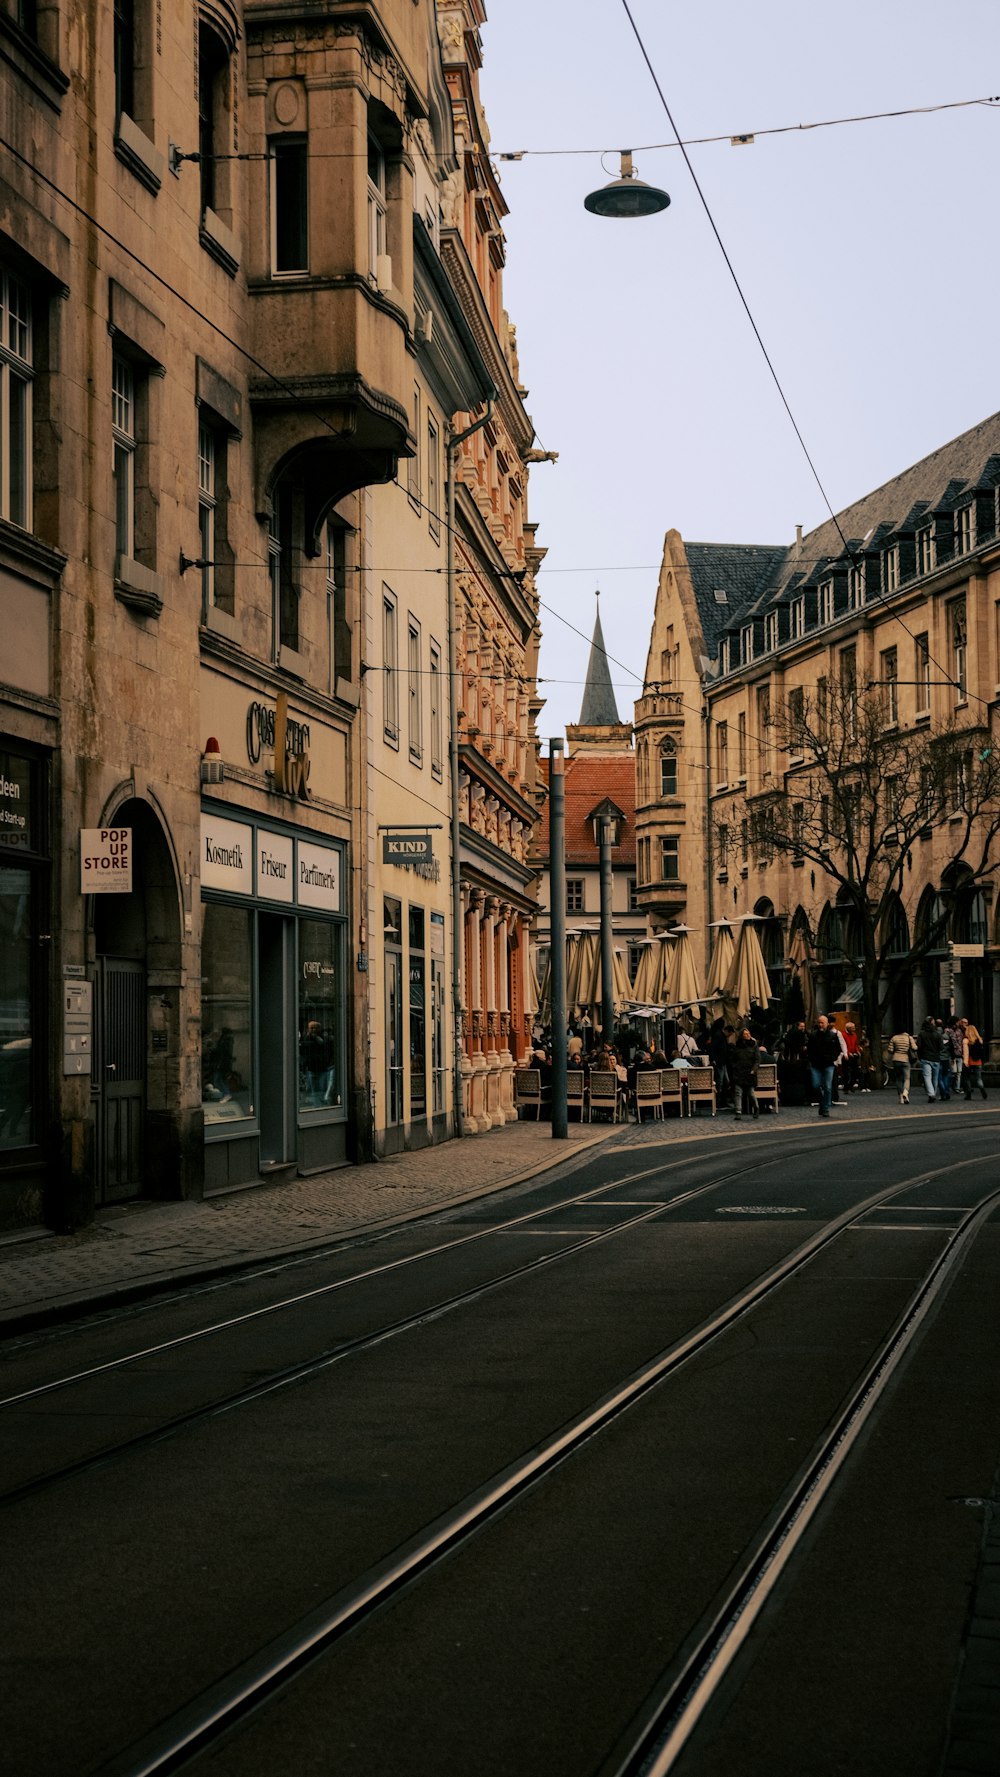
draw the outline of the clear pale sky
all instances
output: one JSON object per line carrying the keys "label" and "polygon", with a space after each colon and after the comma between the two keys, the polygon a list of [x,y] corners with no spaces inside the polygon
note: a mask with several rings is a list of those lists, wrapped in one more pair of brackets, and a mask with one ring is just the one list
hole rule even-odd
{"label": "clear pale sky", "polygon": [[[673,135],[620,0],[488,0],[482,88],[494,152],[603,147],[605,155],[531,156],[499,167],[508,204],[505,302],[517,328],[522,376],[540,445],[561,457],[532,471],[530,505],[548,554],[542,570],[541,735],[547,739],[578,718],[599,585],[603,628],[621,717],[630,720],[645,664],[664,533],[676,527],[687,541],[787,544],[828,516],[678,148],[641,150]],[[727,142],[688,150],[758,327],[835,511],[999,408],[996,170],[1000,156],[1000,104],[767,137],[732,148],[730,134],[1000,94],[1000,0],[838,0],[837,7],[779,0],[629,0],[682,138],[724,134]],[[633,147],[639,176],[671,193],[671,208],[648,220],[604,220],[584,212],[584,194],[616,177],[621,147]]]}

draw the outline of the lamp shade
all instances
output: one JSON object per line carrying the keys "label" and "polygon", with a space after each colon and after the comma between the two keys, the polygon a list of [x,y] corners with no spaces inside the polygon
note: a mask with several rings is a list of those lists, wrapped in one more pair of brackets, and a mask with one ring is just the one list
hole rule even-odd
{"label": "lamp shade", "polygon": [[597,215],[624,219],[647,216],[660,212],[669,206],[671,200],[667,193],[638,179],[634,170],[630,150],[621,153],[621,172],[619,178],[585,197],[584,204],[588,211]]}

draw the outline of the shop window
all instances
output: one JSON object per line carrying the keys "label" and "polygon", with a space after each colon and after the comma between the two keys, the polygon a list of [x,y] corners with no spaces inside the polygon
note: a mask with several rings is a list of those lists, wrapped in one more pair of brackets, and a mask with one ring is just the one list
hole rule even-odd
{"label": "shop window", "polygon": [[342,926],[331,922],[301,918],[298,923],[298,980],[299,1110],[328,1110],[343,1107],[345,1090],[345,1004]]}
{"label": "shop window", "polygon": [[208,902],[203,909],[202,952],[202,1100],[206,1126],[254,1116],[251,998],[252,962],[252,913],[246,909]]}
{"label": "shop window", "polygon": [[[443,958],[444,936],[444,919],[442,914],[431,914],[431,1055],[433,1086],[433,1114],[438,1115],[444,1112],[446,1105],[447,1060],[445,1042],[446,1034],[447,974]],[[437,947],[441,954],[433,954]]]}
{"label": "shop window", "polygon": [[409,906],[409,1051],[410,1077],[410,1118],[421,1118],[426,1115],[427,1105],[426,1072],[427,1068],[426,963],[424,954],[425,942],[425,914],[422,907]]}
{"label": "shop window", "polygon": [[308,145],[305,137],[282,135],[269,139],[270,167],[271,233],[272,266],[274,275],[303,274],[309,270],[308,193]]}
{"label": "shop window", "polygon": [[[7,866],[0,851],[0,1152],[30,1145],[34,1142],[32,980],[33,934],[32,897],[32,874],[28,869]],[[7,846],[8,834],[0,834],[0,844]],[[20,778],[13,779],[12,787],[20,788]],[[6,810],[8,797],[1,806]]]}
{"label": "shop window", "polygon": [[32,383],[33,379],[31,298],[28,285],[0,268],[0,439],[0,517],[27,530],[32,523]]}

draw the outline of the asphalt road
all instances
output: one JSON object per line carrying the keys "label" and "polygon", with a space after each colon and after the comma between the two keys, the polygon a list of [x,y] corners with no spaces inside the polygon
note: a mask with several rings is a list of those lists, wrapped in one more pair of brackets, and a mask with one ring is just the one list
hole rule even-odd
{"label": "asphalt road", "polygon": [[[166,1769],[156,1761],[214,1706],[230,1730],[199,1745],[190,1768],[205,1772],[586,1777],[645,1769],[671,1731],[670,1768],[692,1777],[849,1771],[888,1777],[961,1769],[956,1731],[983,1592],[983,1550],[1000,1449],[1000,1369],[995,1360],[1000,1215],[962,1229],[969,1210],[1000,1186],[994,1121],[971,1113],[958,1124],[769,1130],[745,1147],[709,1140],[677,1150],[644,1129],[531,1183],[300,1263],[25,1342],[7,1352],[0,1405],[6,1678],[0,1708],[6,1763],[20,1777]],[[824,1446],[893,1333],[900,1335],[896,1366],[862,1395],[832,1462]],[[288,1678],[249,1716],[226,1715],[235,1693],[268,1671]],[[696,1708],[683,1700],[714,1639],[724,1643]],[[815,1498],[789,1531],[783,1513],[818,1462]],[[938,1261],[947,1267],[911,1325],[915,1298]],[[772,1531],[785,1552],[754,1580]],[[411,1576],[377,1598],[390,1561]],[[434,1560],[425,1547],[433,1524],[448,1549]],[[538,1472],[513,1481],[531,1452]]]}

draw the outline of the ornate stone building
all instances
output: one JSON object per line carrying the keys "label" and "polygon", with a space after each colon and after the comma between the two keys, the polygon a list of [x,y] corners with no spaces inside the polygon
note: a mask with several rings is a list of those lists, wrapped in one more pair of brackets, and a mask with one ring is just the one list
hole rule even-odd
{"label": "ornate stone building", "polygon": [[[434,0],[306,6],[297,0],[144,0],[88,12],[60,3],[0,9],[0,320],[0,606],[5,644],[0,672],[0,1223],[79,1224],[100,1204],[140,1194],[193,1196],[371,1153],[384,1087],[372,1057],[384,1053],[384,958],[369,935],[383,921],[376,855],[380,817],[370,732],[384,729],[380,568],[428,566],[426,522],[419,542],[377,508],[379,494],[422,458],[420,497],[444,525],[445,431],[496,388],[494,436],[467,444],[459,509],[463,569],[488,596],[502,655],[531,695],[531,553],[523,522],[524,460],[530,438],[494,267],[501,202],[486,161],[475,90],[476,22],[471,10],[445,80]],[[531,822],[532,747],[514,754],[480,754],[501,818],[469,840],[517,941],[528,881],[504,796]],[[454,1126],[453,1072],[443,1065],[440,1095],[405,1100],[421,1140]],[[450,610],[443,599],[422,625],[417,673],[428,724],[432,637],[445,678]],[[432,915],[451,921],[448,894],[416,897],[429,963]],[[447,823],[447,718],[433,805]],[[454,216],[446,255],[440,216],[466,188],[477,197]],[[431,484],[430,423],[439,428],[438,488]]]}

